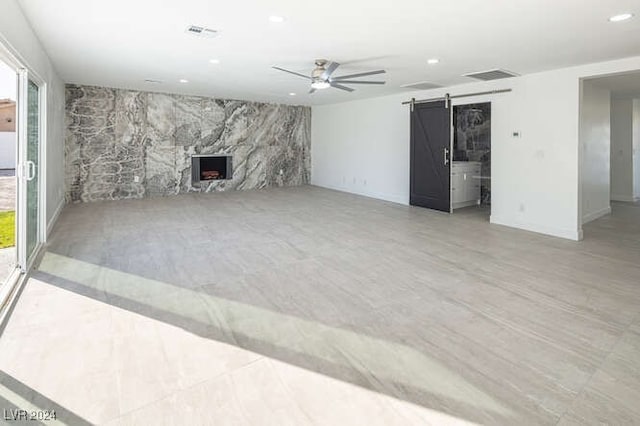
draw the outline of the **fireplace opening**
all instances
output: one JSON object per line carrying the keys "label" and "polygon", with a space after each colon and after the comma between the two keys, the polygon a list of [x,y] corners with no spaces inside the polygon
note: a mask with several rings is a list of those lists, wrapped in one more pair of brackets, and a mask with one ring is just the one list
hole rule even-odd
{"label": "fireplace opening", "polygon": [[232,157],[225,155],[194,155],[192,158],[192,179],[194,184],[200,183],[202,181],[221,180],[232,179]]}

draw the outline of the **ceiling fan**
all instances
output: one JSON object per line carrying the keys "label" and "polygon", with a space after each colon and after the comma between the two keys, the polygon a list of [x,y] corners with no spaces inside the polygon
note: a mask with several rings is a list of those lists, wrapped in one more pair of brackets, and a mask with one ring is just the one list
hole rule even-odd
{"label": "ceiling fan", "polygon": [[345,84],[359,84],[382,85],[386,83],[385,81],[374,81],[352,80],[354,78],[386,73],[385,69],[340,76],[331,77],[340,64],[336,62],[329,61],[325,59],[317,59],[315,62],[316,68],[312,71],[310,76],[305,75],[300,73],[275,66],[271,67],[277,70],[289,73],[306,79],[311,81],[311,88],[309,92],[311,94],[318,90],[325,89],[331,87],[349,92],[353,92],[355,89],[342,85]]}

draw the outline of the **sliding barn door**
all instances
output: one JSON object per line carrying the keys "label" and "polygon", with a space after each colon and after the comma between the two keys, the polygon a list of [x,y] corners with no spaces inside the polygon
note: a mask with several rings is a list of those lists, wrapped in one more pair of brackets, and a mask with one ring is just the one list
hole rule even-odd
{"label": "sliding barn door", "polygon": [[442,211],[450,212],[450,146],[451,136],[450,107],[443,101],[415,104],[411,113],[410,195],[410,204]]}

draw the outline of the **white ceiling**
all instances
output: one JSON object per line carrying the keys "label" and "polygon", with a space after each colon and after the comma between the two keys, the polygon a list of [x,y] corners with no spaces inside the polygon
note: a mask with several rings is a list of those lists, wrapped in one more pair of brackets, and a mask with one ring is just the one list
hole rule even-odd
{"label": "white ceiling", "polygon": [[[471,81],[461,74],[501,67],[521,74],[624,57],[640,55],[640,3],[636,0],[395,0],[324,0],[316,2],[291,0],[17,0],[65,82],[230,98],[301,104],[322,104],[402,92],[401,85],[426,80],[445,86]],[[357,90],[351,94],[330,88],[308,96],[308,82],[298,77],[270,69],[273,64],[307,74],[311,72],[314,58],[325,58],[343,63],[335,75],[385,68],[387,85],[380,87],[354,86]],[[206,41],[184,33],[190,23],[220,30],[220,36]],[[633,12],[637,16],[629,22],[609,23],[608,17],[623,12]],[[283,15],[287,20],[281,24],[269,22],[269,15]],[[440,58],[438,65],[427,65],[427,58]],[[144,83],[147,78],[163,80],[162,84]],[[220,65],[208,64],[211,58],[220,59]],[[182,78],[190,80],[186,85],[177,82]]]}

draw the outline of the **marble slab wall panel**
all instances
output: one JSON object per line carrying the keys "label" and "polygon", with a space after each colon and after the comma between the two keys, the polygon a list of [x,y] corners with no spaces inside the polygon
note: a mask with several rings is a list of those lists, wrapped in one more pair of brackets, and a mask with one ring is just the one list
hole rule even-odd
{"label": "marble slab wall panel", "polygon": [[[307,107],[270,104],[84,86],[68,85],[66,89],[66,196],[68,202],[84,202],[176,194],[182,192],[207,192],[234,189],[256,189],[272,186],[303,185],[310,181],[310,140],[311,110]],[[203,182],[201,186],[193,186],[191,180],[191,158],[192,154],[227,154],[233,156],[233,177],[229,180]]]}

